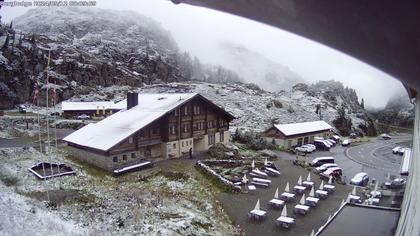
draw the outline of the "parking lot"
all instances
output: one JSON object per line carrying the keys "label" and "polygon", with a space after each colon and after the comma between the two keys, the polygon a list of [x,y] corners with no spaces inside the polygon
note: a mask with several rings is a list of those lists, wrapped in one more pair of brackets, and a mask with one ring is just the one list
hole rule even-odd
{"label": "parking lot", "polygon": [[[325,200],[321,200],[318,206],[311,209],[309,213],[304,216],[296,215],[293,211],[294,206],[299,202],[301,196],[297,196],[296,201],[292,203],[287,203],[288,215],[296,219],[295,225],[288,229],[283,229],[276,226],[274,221],[281,215],[281,210],[275,210],[267,207],[267,202],[272,199],[277,186],[279,189],[279,194],[283,192],[288,180],[292,189],[301,175],[304,180],[309,172],[300,166],[293,165],[293,160],[295,160],[295,155],[283,152],[277,152],[279,156],[278,160],[274,162],[281,172],[281,176],[277,177],[271,177],[272,184],[268,189],[258,188],[255,193],[239,194],[235,194],[221,193],[220,199],[225,209],[228,213],[234,223],[244,229],[246,235],[309,235],[312,229],[315,231],[327,221],[328,217],[334,213],[339,207],[342,200],[347,198],[347,194],[352,190],[353,185],[346,185],[336,184],[336,191]],[[307,155],[308,161],[312,161],[315,157],[330,156],[335,157],[336,162],[343,170],[343,177],[348,183],[355,174],[362,171],[369,173],[370,179],[374,178],[380,182],[385,181],[388,173],[392,176],[399,176],[400,160],[402,156],[392,154],[391,149],[398,143],[410,141],[411,136],[404,136],[386,141],[372,138],[370,142],[349,147],[343,147],[339,145],[330,149],[330,151],[317,151]],[[267,218],[261,222],[257,222],[248,220],[247,213],[253,209],[258,199],[260,198],[261,208],[267,211]],[[311,173],[316,189],[318,188],[321,181],[318,175]],[[298,157],[303,159],[306,157]]]}

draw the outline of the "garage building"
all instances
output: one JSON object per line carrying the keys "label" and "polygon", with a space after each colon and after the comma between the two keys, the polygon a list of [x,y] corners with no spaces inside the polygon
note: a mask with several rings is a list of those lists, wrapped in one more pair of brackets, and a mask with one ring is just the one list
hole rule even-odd
{"label": "garage building", "polygon": [[314,138],[317,137],[330,138],[333,134],[333,127],[324,121],[314,121],[312,122],[295,123],[287,124],[278,124],[274,125],[263,133],[263,136],[266,141],[285,148],[289,149],[295,146],[299,146],[303,144],[312,143],[314,142]]}

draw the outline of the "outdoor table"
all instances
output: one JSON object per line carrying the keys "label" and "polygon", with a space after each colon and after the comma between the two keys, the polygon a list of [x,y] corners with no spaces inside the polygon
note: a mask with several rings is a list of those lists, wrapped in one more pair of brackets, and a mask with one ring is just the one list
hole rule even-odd
{"label": "outdoor table", "polygon": [[319,198],[311,197],[307,197],[306,200],[306,204],[310,206],[316,206],[318,204],[319,200]]}
{"label": "outdoor table", "polygon": [[296,185],[298,186],[294,186],[294,192],[297,194],[303,194],[306,189],[304,186]]}
{"label": "outdoor table", "polygon": [[324,184],[324,188],[327,192],[331,193],[334,192],[335,188],[335,186],[327,184],[325,186]]}
{"label": "outdoor table", "polygon": [[350,203],[357,203],[361,201],[361,200],[360,196],[350,195],[349,194],[349,199]]}
{"label": "outdoor table", "polygon": [[293,201],[295,198],[295,194],[287,192],[285,192],[281,194],[280,199],[285,201],[288,202]]}
{"label": "outdoor table", "polygon": [[298,204],[298,205],[295,206],[294,209],[295,212],[302,215],[305,215],[309,210],[310,209],[309,206],[303,205]]}
{"label": "outdoor table", "polygon": [[324,190],[316,190],[315,193],[316,196],[323,199],[324,197],[325,199],[328,195],[328,192]]}
{"label": "outdoor table", "polygon": [[251,192],[255,192],[256,190],[256,186],[252,185],[248,185],[248,190]]}
{"label": "outdoor table", "polygon": [[264,177],[268,177],[267,173],[263,172],[259,170],[254,169],[254,170],[251,171],[251,175],[254,176]]}
{"label": "outdoor table", "polygon": [[375,197],[380,198],[382,197],[382,192],[380,191],[371,191],[371,193],[370,193],[372,196],[375,195]]}
{"label": "outdoor table", "polygon": [[265,169],[268,173],[269,174],[273,176],[279,176],[281,173],[279,171],[269,167],[265,167]]}
{"label": "outdoor table", "polygon": [[285,216],[280,216],[276,221],[276,225],[280,226],[284,228],[289,228],[290,226],[290,225],[294,224],[294,218],[289,217]]}
{"label": "outdoor table", "polygon": [[314,186],[314,182],[310,181],[304,181],[303,180],[302,185],[306,187],[306,189],[310,190],[308,189],[310,189]]}
{"label": "outdoor table", "polygon": [[252,209],[254,210],[250,211],[248,215],[250,219],[261,220],[263,220],[266,216],[267,215],[266,211],[256,209]]}
{"label": "outdoor table", "polygon": [[283,206],[285,202],[285,201],[278,199],[273,199],[269,201],[269,205],[274,208],[279,208],[283,207]]}

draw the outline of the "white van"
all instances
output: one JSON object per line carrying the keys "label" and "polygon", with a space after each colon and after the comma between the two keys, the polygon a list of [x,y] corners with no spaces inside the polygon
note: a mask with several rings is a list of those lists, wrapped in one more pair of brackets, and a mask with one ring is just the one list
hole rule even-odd
{"label": "white van", "polygon": [[334,157],[320,157],[316,158],[309,164],[313,167],[318,167],[324,164],[329,163],[335,163],[335,161]]}

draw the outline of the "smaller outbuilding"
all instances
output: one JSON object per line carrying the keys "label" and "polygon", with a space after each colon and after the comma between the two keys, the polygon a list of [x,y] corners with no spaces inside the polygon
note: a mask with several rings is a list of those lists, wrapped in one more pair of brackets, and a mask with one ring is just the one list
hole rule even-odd
{"label": "smaller outbuilding", "polygon": [[79,116],[84,114],[90,117],[106,117],[116,112],[117,112],[126,107],[126,101],[124,100],[115,104],[113,101],[108,101],[86,102],[62,102],[62,107],[63,117],[68,118],[75,118]]}
{"label": "smaller outbuilding", "polygon": [[289,149],[295,146],[299,146],[305,144],[314,142],[315,137],[330,138],[333,134],[333,127],[324,121],[311,121],[313,122],[308,122],[285,124],[278,124],[274,125],[263,133],[263,136],[266,141],[283,147]]}

